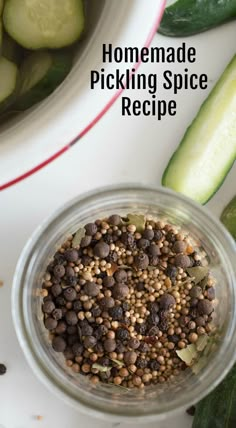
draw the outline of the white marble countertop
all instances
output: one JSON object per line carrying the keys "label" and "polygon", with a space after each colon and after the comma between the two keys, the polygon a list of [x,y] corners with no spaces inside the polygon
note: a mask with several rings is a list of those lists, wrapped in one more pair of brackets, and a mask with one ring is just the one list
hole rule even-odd
{"label": "white marble countertop", "polygon": [[[11,305],[10,301],[12,280],[16,263],[21,250],[35,228],[42,220],[65,202],[85,191],[109,184],[123,182],[136,182],[160,184],[162,172],[174,149],[177,145],[185,129],[192,119],[208,91],[199,91],[191,92],[185,91],[178,95],[178,114],[171,119],[167,117],[158,122],[155,117],[139,118],[121,116],[121,105],[119,100],[99,123],[74,147],[53,163],[32,177],[0,194],[0,279],[4,280],[4,285],[0,290],[0,362],[4,362],[8,369],[6,375],[0,377],[0,428],[32,428],[36,427],[49,428],[76,428],[80,427],[89,428],[96,425],[97,428],[109,428],[113,424],[92,419],[89,415],[81,415],[50,394],[30,370],[19,346],[14,331],[11,316]],[[219,29],[194,37],[184,40],[193,46],[197,47],[198,61],[191,69],[209,74],[210,81],[209,90],[234,53],[235,22]],[[234,166],[220,190],[208,205],[217,216],[235,192],[236,171]],[[146,428],[190,428],[192,421],[190,416],[182,414],[162,423],[149,423]],[[165,39],[157,35],[153,44],[180,44],[183,40]],[[157,72],[157,65],[142,65],[142,72]],[[132,98],[145,98],[145,93],[132,91]],[[181,70],[181,65],[169,65],[170,69]],[[37,420],[36,415],[42,415],[42,420]],[[120,427],[125,428],[123,422]]]}

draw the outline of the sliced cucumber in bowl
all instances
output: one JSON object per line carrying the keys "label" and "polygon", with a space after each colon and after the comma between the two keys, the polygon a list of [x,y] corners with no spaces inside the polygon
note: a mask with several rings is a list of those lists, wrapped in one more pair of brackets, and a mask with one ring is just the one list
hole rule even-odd
{"label": "sliced cucumber in bowl", "polygon": [[6,0],[4,5],[3,18],[4,26],[6,30],[13,39],[22,46],[27,49],[36,49],[50,48],[55,49],[64,47],[72,44],[79,39],[84,27],[84,11],[83,0]]}
{"label": "sliced cucumber in bowl", "polygon": [[11,102],[12,101],[12,97],[15,92],[17,86],[18,70],[17,66],[14,63],[3,57],[0,57],[0,112],[1,112],[7,108]]}
{"label": "sliced cucumber in bowl", "polygon": [[21,65],[19,73],[19,89],[17,95],[17,99],[13,106],[14,110],[25,110],[42,100],[52,93],[65,78],[69,72],[72,66],[72,57],[70,52],[58,51],[51,52],[47,51],[38,51],[28,55]]}
{"label": "sliced cucumber in bowl", "polygon": [[2,53],[2,44],[3,32],[3,28],[1,20],[0,21],[0,56]]}
{"label": "sliced cucumber in bowl", "polygon": [[2,55],[7,59],[17,64],[19,64],[21,61],[23,50],[6,32],[3,32],[2,41]]}

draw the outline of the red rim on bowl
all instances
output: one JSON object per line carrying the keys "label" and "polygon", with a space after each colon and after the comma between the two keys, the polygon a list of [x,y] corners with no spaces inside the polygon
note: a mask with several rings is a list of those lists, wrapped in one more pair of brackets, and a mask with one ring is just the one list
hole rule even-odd
{"label": "red rim on bowl", "polygon": [[[43,161],[39,163],[34,167],[30,169],[10,180],[0,185],[0,192],[24,180],[39,171],[43,168],[48,165],[70,149],[88,133],[90,129],[92,129],[106,113],[119,97],[124,90],[125,89],[119,89],[111,98],[105,105],[97,115],[92,119],[88,125],[83,128],[81,132],[76,135],[71,141],[58,150],[52,155],[48,157]],[[149,47],[152,41],[160,23],[161,18],[165,8],[166,0],[162,0],[156,14],[153,25],[148,35],[143,47]],[[141,62],[140,60],[131,68],[135,68],[137,70]]]}

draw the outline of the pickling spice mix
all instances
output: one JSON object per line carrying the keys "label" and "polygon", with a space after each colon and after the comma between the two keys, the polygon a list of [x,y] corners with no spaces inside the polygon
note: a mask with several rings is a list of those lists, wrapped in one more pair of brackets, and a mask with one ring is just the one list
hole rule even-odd
{"label": "pickling spice mix", "polygon": [[209,273],[206,254],[191,237],[175,226],[148,216],[129,214],[125,218],[116,214],[107,218],[97,220],[93,223],[89,223],[68,238],[58,250],[47,268],[42,285],[44,324],[49,333],[50,344],[56,352],[63,353],[65,357],[65,364],[75,372],[89,377],[93,385],[99,382],[110,383],[128,388],[143,388],[151,384],[162,383],[172,379],[199,358],[214,328],[212,317],[215,301],[214,279]]}

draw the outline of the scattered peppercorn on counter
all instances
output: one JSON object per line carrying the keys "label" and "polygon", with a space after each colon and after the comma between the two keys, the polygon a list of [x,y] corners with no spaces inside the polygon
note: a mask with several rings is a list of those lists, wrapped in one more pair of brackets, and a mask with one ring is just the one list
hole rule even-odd
{"label": "scattered peppercorn on counter", "polygon": [[64,354],[65,362],[74,372],[89,376],[93,384],[100,382],[109,383],[128,388],[142,388],[151,384],[162,383],[172,379],[182,371],[198,362],[203,350],[214,331],[212,320],[215,299],[214,280],[210,275],[204,250],[197,245],[190,236],[186,236],[170,224],[153,220],[148,222],[144,216],[131,214],[123,218],[116,214],[106,219],[101,219],[88,224],[67,239],[55,254],[45,273],[42,286],[44,295],[42,307],[45,328],[50,332],[51,345],[55,351]]}

